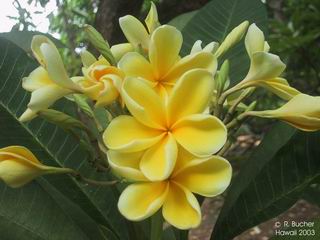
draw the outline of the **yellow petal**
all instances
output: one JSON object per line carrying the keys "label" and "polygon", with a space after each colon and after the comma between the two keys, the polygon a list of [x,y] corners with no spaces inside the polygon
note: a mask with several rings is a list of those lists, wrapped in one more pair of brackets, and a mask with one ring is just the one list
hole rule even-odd
{"label": "yellow petal", "polygon": [[123,152],[134,152],[143,150],[148,148],[159,142],[162,137],[164,133],[145,126],[140,123],[134,118],[130,116],[123,115],[118,117],[114,118],[108,126],[103,135],[104,142],[109,149],[113,150],[117,150]]}
{"label": "yellow petal", "polygon": [[122,193],[119,199],[118,206],[120,213],[128,219],[133,221],[137,221],[145,219],[149,217],[159,210],[161,207],[167,194],[168,184],[165,182],[155,182],[151,183],[143,183],[133,184],[127,187]]}
{"label": "yellow petal", "polygon": [[[206,108],[211,98],[213,90],[214,84],[212,74],[205,70],[199,69],[191,70],[184,74],[174,87],[168,101],[168,112],[169,122],[172,124],[181,118],[187,116],[191,114],[202,113]],[[186,99],[189,102],[186,105]]]}
{"label": "yellow petal", "polygon": [[182,36],[181,32],[176,29],[174,26],[164,25],[159,27],[152,33],[151,38],[149,52],[149,60],[152,65],[154,70],[155,78],[159,80],[172,68],[174,64],[179,58],[179,53],[181,48],[182,42]]}
{"label": "yellow petal", "polygon": [[84,50],[80,53],[82,64],[83,62],[84,67],[89,67],[97,61],[97,60],[89,51],[85,50]]}
{"label": "yellow petal", "polygon": [[279,76],[284,70],[286,66],[285,65],[280,59],[277,55],[272,54],[263,52],[257,52],[252,55],[252,57],[249,71],[244,81],[249,81],[262,80],[275,78]]}
{"label": "yellow petal", "polygon": [[152,81],[154,80],[153,71],[150,63],[141,55],[135,52],[131,52],[129,53],[128,53],[119,61],[118,66],[121,70],[123,70],[126,76],[129,77],[139,77]]}
{"label": "yellow petal", "polygon": [[44,87],[38,89],[32,92],[30,101],[27,107],[34,111],[38,111],[46,109],[59,99],[73,92],[67,89],[63,88],[62,88],[54,84],[50,85],[48,85]]}
{"label": "yellow petal", "polygon": [[129,43],[131,43],[136,49],[140,45],[144,49],[148,49],[149,43],[149,35],[146,29],[140,21],[136,18],[130,15],[129,15],[122,17],[119,19],[119,23],[122,30]]}
{"label": "yellow petal", "polygon": [[181,146],[182,145],[178,145],[178,154],[174,170],[173,169],[172,177],[175,176],[178,171],[180,171],[180,169],[184,168],[188,163],[194,159],[197,159],[198,157],[192,154]]}
{"label": "yellow petal", "polygon": [[20,123],[21,122],[25,122],[30,121],[36,117],[37,116],[37,112],[35,111],[30,110],[32,109],[27,108],[21,115],[19,118]]}
{"label": "yellow petal", "polygon": [[148,82],[138,78],[126,78],[123,85],[122,92],[122,96],[128,109],[133,116],[139,121],[145,125],[153,128],[164,129],[166,122],[166,116],[165,112],[164,105],[160,97]]}
{"label": "yellow petal", "polygon": [[232,168],[229,162],[223,158],[218,156],[213,156],[208,158],[202,159],[194,159],[188,162],[183,168],[179,170],[173,178],[173,181],[177,182],[182,185],[188,189],[192,192],[199,194],[203,196],[210,197],[216,196],[222,193],[229,185],[231,180],[232,174]]}
{"label": "yellow petal", "polygon": [[134,51],[134,47],[129,43],[123,43],[121,44],[117,44],[112,46],[111,49],[110,48],[112,54],[117,62],[127,53],[129,52],[133,52]]}
{"label": "yellow petal", "polygon": [[199,204],[196,198],[190,191],[183,187],[173,182],[170,182],[169,190],[162,209],[163,216],[168,223],[179,229],[188,229],[197,227],[201,221],[201,213]]}
{"label": "yellow petal", "polygon": [[44,68],[40,66],[31,72],[28,77],[23,78],[22,85],[23,88],[28,91],[34,91],[40,88],[48,85],[53,83],[49,76],[47,72]]}
{"label": "yellow petal", "polygon": [[[103,107],[110,104],[114,101],[119,97],[119,91],[111,81],[110,79],[108,80],[103,80],[104,89],[99,93],[99,97],[97,99],[97,103],[96,101],[95,107]],[[109,78],[111,77],[110,75]],[[116,79],[116,76],[115,77]]]}
{"label": "yellow petal", "polygon": [[140,170],[139,166],[142,156],[144,152],[122,153],[118,151],[115,151],[109,150],[107,154],[109,163],[115,173],[127,179],[134,181],[144,181],[148,180],[146,178]]}
{"label": "yellow petal", "polygon": [[178,143],[182,145],[186,150],[197,156],[202,157],[211,155],[215,153],[225,144],[227,137],[227,130],[225,126],[219,119],[215,117],[210,115],[200,114],[194,114],[181,119],[173,127],[173,134]]}
{"label": "yellow petal", "polygon": [[267,118],[277,118],[282,120],[286,122],[295,127],[304,131],[315,131],[320,130],[320,97],[315,97],[304,94],[299,94],[294,97],[288,102],[281,107],[275,110],[258,111],[248,112],[249,115]]}
{"label": "yellow petal", "polygon": [[183,74],[190,70],[197,68],[203,69],[207,70],[214,75],[216,71],[217,67],[217,60],[214,56],[213,54],[206,52],[202,51],[194,54],[188,55],[177,62],[174,66],[169,72],[163,79],[163,81],[175,83]]}
{"label": "yellow petal", "polygon": [[158,143],[153,146],[145,152],[140,163],[140,168],[143,173],[149,180],[154,181],[159,181],[167,179],[171,174],[174,168],[177,156],[177,145],[175,140],[170,133]]}
{"label": "yellow petal", "polygon": [[265,81],[254,81],[255,85],[263,87],[272,92],[281,98],[285,100],[289,100],[300,93],[298,90],[290,86],[286,80],[282,78],[275,78],[273,79],[269,79]]}
{"label": "yellow petal", "polygon": [[39,176],[43,173],[40,169],[37,168],[32,165],[25,162],[23,163],[12,160],[8,160],[0,161],[0,179],[2,180],[8,185],[13,188],[21,187],[31,181],[35,178]]}
{"label": "yellow petal", "polygon": [[156,28],[160,26],[160,23],[159,23],[157,10],[155,4],[151,1],[150,9],[148,14],[145,20],[145,22],[149,31],[149,33],[152,33]]}
{"label": "yellow petal", "polygon": [[11,155],[9,154],[14,154],[15,158],[23,158],[26,160],[28,160],[37,164],[41,164],[38,160],[30,150],[22,146],[8,146],[10,147],[1,148],[0,151],[0,161],[9,158],[7,157]]}
{"label": "yellow petal", "polygon": [[251,57],[254,53],[259,52],[263,52],[265,48],[265,40],[263,32],[262,32],[254,23],[249,26],[247,34],[245,38],[245,46],[249,56]]}
{"label": "yellow petal", "polygon": [[57,49],[53,43],[47,38],[43,36],[35,36],[32,41],[32,48],[34,52],[36,57],[43,66],[48,72],[48,74],[51,80],[61,87],[67,88],[76,91],[80,91],[80,89],[68,76],[64,67],[59,53]]}

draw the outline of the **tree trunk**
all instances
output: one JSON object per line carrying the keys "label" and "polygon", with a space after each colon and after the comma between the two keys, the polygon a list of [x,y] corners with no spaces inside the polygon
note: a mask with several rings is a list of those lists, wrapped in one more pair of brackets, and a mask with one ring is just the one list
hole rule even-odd
{"label": "tree trunk", "polygon": [[140,11],[142,6],[143,0],[100,0],[97,11],[95,21],[95,26],[98,31],[102,34],[104,38],[108,40],[111,45],[118,43],[124,42],[126,41],[122,33],[118,22],[120,17],[130,14],[130,15],[139,16]]}

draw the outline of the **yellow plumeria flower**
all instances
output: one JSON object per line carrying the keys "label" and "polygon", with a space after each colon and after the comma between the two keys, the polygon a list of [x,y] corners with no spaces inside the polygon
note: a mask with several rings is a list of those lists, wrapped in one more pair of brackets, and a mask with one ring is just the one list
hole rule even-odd
{"label": "yellow plumeria flower", "polygon": [[214,74],[217,66],[216,58],[210,53],[203,51],[189,55],[181,59],[180,59],[179,54],[183,40],[181,32],[174,27],[168,25],[164,25],[159,27],[152,33],[150,42],[148,55],[149,61],[143,56],[136,52],[127,53],[119,62],[117,66],[125,72],[126,76],[133,77],[140,77],[150,81],[153,87],[155,87],[160,94],[165,96],[170,91],[177,80],[186,72],[191,69],[200,68],[206,69]]}
{"label": "yellow plumeria flower", "polygon": [[41,66],[32,71],[29,76],[23,79],[22,85],[25,90],[32,92],[30,101],[27,109],[22,115],[19,120],[22,121],[28,121],[34,118],[40,110],[46,109],[59,99],[71,93],[82,91],[68,76],[64,67],[58,51],[54,44],[47,37],[38,35],[34,37],[31,44],[31,48],[35,57],[41,65]]}
{"label": "yellow plumeria flower", "polygon": [[224,192],[230,182],[232,174],[232,168],[228,161],[221,157],[217,156],[212,156],[205,158],[198,158],[192,155],[181,148],[179,150],[177,163],[173,172],[169,178],[165,180],[156,182],[148,182],[139,168],[139,159],[126,159],[117,153],[112,151],[109,154],[112,160],[111,165],[117,169],[123,177],[129,177],[134,181],[142,181],[130,185],[123,191],[119,199],[118,206],[121,213],[128,219],[134,221],[138,221],[146,219],[155,213],[162,207],[162,214],[166,221],[177,228],[182,229],[187,229],[197,227],[201,221],[201,213],[199,204],[193,193],[208,197],[216,196]]}
{"label": "yellow plumeria flower", "polygon": [[47,174],[54,174],[71,173],[75,172],[71,169],[65,168],[58,168],[54,167],[46,166],[39,162],[37,158],[33,154],[33,153],[26,148],[21,146],[8,146],[10,147],[0,148],[0,179],[4,182],[11,187],[15,188],[20,187],[26,184],[31,181],[35,178]]}
{"label": "yellow plumeria flower", "polygon": [[288,102],[278,109],[275,110],[257,111],[248,112],[247,115],[256,116],[266,118],[276,118],[284,121],[295,127],[304,131],[315,131],[320,130],[320,97],[314,97],[309,95],[303,94],[299,94],[294,97]]}
{"label": "yellow plumeria flower", "polygon": [[[119,19],[119,23],[122,30],[129,43],[135,49],[143,48],[141,49],[145,52],[148,52],[149,47],[150,35],[156,28],[160,26],[160,24],[158,20],[158,15],[157,10],[155,4],[151,1],[151,6],[148,14],[145,20],[145,21],[147,28],[141,23],[138,19],[131,15],[124,16]],[[123,47],[126,45],[122,45]]]}
{"label": "yellow plumeria flower", "polygon": [[110,65],[110,64],[105,58],[101,57],[97,60],[93,55],[86,51],[81,54],[84,66],[82,69],[84,77],[80,77],[75,80],[81,86],[83,93],[96,102],[96,106],[105,106],[111,103],[115,100],[120,97],[120,91],[122,83],[124,77],[124,73],[119,69]]}
{"label": "yellow plumeria flower", "polygon": [[217,152],[226,143],[227,131],[225,125],[216,117],[203,113],[209,102],[213,89],[213,83],[212,74],[205,70],[201,69],[191,70],[184,74],[174,87],[171,94],[165,102],[150,85],[144,80],[136,78],[127,78],[124,82],[122,90],[122,96],[128,109],[133,116],[120,116],[112,120],[108,127],[104,133],[103,138],[106,145],[109,149],[125,153],[127,153],[127,158],[131,158],[131,155],[138,151],[147,150],[141,158],[140,167],[145,176],[149,179],[155,181],[166,179],[171,173],[175,165],[177,154],[177,143],[182,146],[190,152],[197,156],[209,156]]}
{"label": "yellow plumeria flower", "polygon": [[236,86],[235,89],[239,89],[254,86],[258,86],[263,87],[267,89],[282,98],[288,100],[300,93],[299,91],[289,85],[287,81],[279,76],[285,69],[285,65],[280,59],[277,55],[272,54],[268,52],[270,48],[268,44],[265,40],[264,34],[255,24],[251,24],[248,30],[245,40],[245,46],[251,61],[249,71],[245,79]]}

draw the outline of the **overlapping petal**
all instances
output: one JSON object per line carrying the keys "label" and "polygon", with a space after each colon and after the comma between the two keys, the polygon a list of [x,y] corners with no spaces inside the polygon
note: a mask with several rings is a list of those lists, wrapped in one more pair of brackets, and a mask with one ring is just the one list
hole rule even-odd
{"label": "overlapping petal", "polygon": [[213,54],[206,52],[202,51],[194,54],[188,55],[178,61],[168,73],[163,77],[163,81],[173,83],[175,83],[182,75],[190,70],[196,69],[198,68],[207,70],[214,75],[216,71],[217,67],[217,60],[214,56]]}
{"label": "overlapping petal", "polygon": [[112,121],[104,132],[103,137],[104,142],[109,149],[116,150],[123,152],[134,152],[144,150],[152,146],[161,140],[164,135],[161,131],[157,130],[147,127],[139,122],[134,118],[130,116],[122,115],[112,120]]}
{"label": "overlapping petal", "polygon": [[[198,113],[202,113],[205,109],[210,101],[211,97],[213,91],[214,83],[212,75],[208,71],[201,69],[195,69],[189,71],[182,76],[173,89],[168,101],[168,113],[169,123],[172,124],[185,116]],[[188,104],[185,104],[187,100]]]}
{"label": "overlapping petal", "polygon": [[149,180],[154,181],[159,181],[167,179],[171,174],[174,168],[177,157],[178,151],[176,142],[174,138],[170,132],[164,138],[152,147],[145,152],[141,160],[140,164],[140,168],[143,173]]}
{"label": "overlapping petal", "polygon": [[168,187],[168,182],[151,182],[149,183],[139,183],[133,184],[127,187],[122,193],[119,199],[118,206],[120,212],[128,219],[133,221],[137,221],[145,219],[152,215],[160,209],[167,195]]}
{"label": "overlapping petal", "polygon": [[132,115],[139,121],[145,125],[153,128],[164,129],[166,118],[165,110],[163,102],[160,97],[148,82],[138,78],[126,78],[123,85],[122,92],[122,96],[124,100],[127,107]]}
{"label": "overlapping petal", "polygon": [[156,79],[159,80],[169,71],[179,58],[179,54],[182,44],[182,36],[181,32],[174,27],[168,25],[164,25],[159,27],[155,30],[151,36],[149,51],[149,58],[150,62],[153,67],[154,74]]}
{"label": "overlapping petal", "polygon": [[178,170],[174,175],[173,180],[184,186],[192,192],[208,197],[212,197],[221,194],[229,185],[231,180],[232,172],[232,168],[229,162],[223,158],[218,156],[207,157],[209,158],[199,159],[194,159],[190,161],[183,167]]}
{"label": "overlapping petal", "polygon": [[22,87],[26,90],[31,92],[36,90],[42,87],[44,87],[53,83],[49,76],[47,71],[41,66],[40,66],[34,70],[30,73],[28,77],[23,78],[22,83]]}
{"label": "overlapping petal", "polygon": [[109,150],[107,156],[108,154],[108,161],[114,172],[119,175],[126,178],[127,179],[135,181],[146,181],[147,179],[140,170],[140,161],[144,153],[144,151],[135,152],[129,153],[124,153],[117,151]]}
{"label": "overlapping petal", "polygon": [[227,130],[225,126],[219,119],[215,117],[210,115],[200,114],[195,114],[183,118],[178,121],[173,127],[173,134],[178,143],[188,151],[197,156],[202,157],[208,156],[213,154],[217,152],[225,143],[227,138]]}
{"label": "overlapping petal", "polygon": [[140,77],[151,81],[155,81],[154,80],[153,70],[151,64],[141,55],[135,52],[131,52],[129,53],[128,53],[119,61],[118,66],[120,69],[124,71],[127,77]]}
{"label": "overlapping petal", "polygon": [[122,17],[119,19],[119,23],[122,30],[128,41],[136,48],[140,47],[138,46],[140,45],[143,49],[147,50],[149,46],[149,35],[146,29],[142,23],[136,18],[130,15],[129,15]]}
{"label": "overlapping petal", "polygon": [[162,213],[166,221],[177,228],[182,229],[196,228],[200,224],[201,220],[201,212],[199,204],[196,198],[189,190],[182,186],[172,181],[171,180],[168,193],[163,205]]}

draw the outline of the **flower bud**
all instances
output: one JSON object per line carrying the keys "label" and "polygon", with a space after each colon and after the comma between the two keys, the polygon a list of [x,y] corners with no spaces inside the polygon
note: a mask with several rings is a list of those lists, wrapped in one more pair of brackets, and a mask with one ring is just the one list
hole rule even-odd
{"label": "flower bud", "polygon": [[48,174],[52,174],[73,173],[74,170],[66,168],[59,168],[47,166],[43,165],[33,154],[33,153],[26,148],[21,146],[11,146],[0,149],[0,179],[6,183],[9,186],[13,188],[17,188],[22,186],[33,180],[33,179],[42,175]]}

